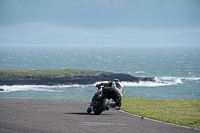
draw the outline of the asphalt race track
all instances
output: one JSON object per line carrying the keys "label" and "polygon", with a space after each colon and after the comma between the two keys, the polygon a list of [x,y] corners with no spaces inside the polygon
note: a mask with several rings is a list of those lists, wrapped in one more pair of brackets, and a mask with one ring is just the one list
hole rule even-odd
{"label": "asphalt race track", "polygon": [[86,99],[27,99],[5,98],[0,98],[0,132],[13,133],[23,132],[36,133],[50,132],[57,133],[101,133],[138,133],[200,133],[200,130],[178,126],[150,120],[148,119],[142,119],[139,117],[135,116],[112,109],[108,111],[103,112],[101,115],[87,114],[86,111],[89,104],[90,100]]}

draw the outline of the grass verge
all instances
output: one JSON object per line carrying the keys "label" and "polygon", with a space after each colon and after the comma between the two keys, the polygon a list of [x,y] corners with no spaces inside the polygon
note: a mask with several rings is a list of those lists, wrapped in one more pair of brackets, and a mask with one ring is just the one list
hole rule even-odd
{"label": "grass verge", "polygon": [[139,98],[125,97],[122,99],[122,103],[123,107],[121,109],[125,111],[130,113],[148,118],[154,119],[175,124],[189,127],[193,128],[200,129],[200,100],[177,99],[153,99]]}

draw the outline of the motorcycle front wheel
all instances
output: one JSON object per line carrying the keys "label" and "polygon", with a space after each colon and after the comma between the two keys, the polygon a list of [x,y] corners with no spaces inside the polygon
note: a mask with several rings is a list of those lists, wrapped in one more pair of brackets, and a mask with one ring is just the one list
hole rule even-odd
{"label": "motorcycle front wheel", "polygon": [[104,111],[105,111],[109,103],[109,100],[106,98],[104,98],[98,107],[93,109],[95,115],[99,115],[100,114]]}

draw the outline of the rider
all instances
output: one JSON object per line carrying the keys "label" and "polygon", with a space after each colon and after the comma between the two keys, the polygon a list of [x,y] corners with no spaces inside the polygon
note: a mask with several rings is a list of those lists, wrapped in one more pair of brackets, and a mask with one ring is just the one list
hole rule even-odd
{"label": "rider", "polygon": [[[106,97],[110,99],[112,98],[115,103],[114,104],[110,104],[110,107],[115,108],[118,110],[121,108],[121,99],[124,92],[124,87],[122,83],[121,83],[119,79],[114,79],[112,82],[97,84],[96,87],[101,88],[99,87],[104,86],[103,90],[104,90],[103,94],[107,96]],[[98,98],[99,90],[100,89],[98,89],[96,93],[94,95],[91,103],[89,107],[89,109],[91,109],[93,100],[97,99]]]}

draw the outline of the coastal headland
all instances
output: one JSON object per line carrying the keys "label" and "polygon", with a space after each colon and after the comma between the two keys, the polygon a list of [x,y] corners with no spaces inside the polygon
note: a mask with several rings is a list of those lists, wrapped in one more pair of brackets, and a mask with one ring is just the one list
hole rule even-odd
{"label": "coastal headland", "polygon": [[5,69],[1,69],[0,72],[0,85],[63,85],[78,84],[83,85],[88,84],[92,84],[99,81],[110,81],[117,78],[121,81],[134,82],[144,81],[148,81],[155,82],[155,81],[154,77],[135,77],[128,74],[119,73],[115,73],[102,71],[80,70],[73,69],[57,70],[27,70]]}

